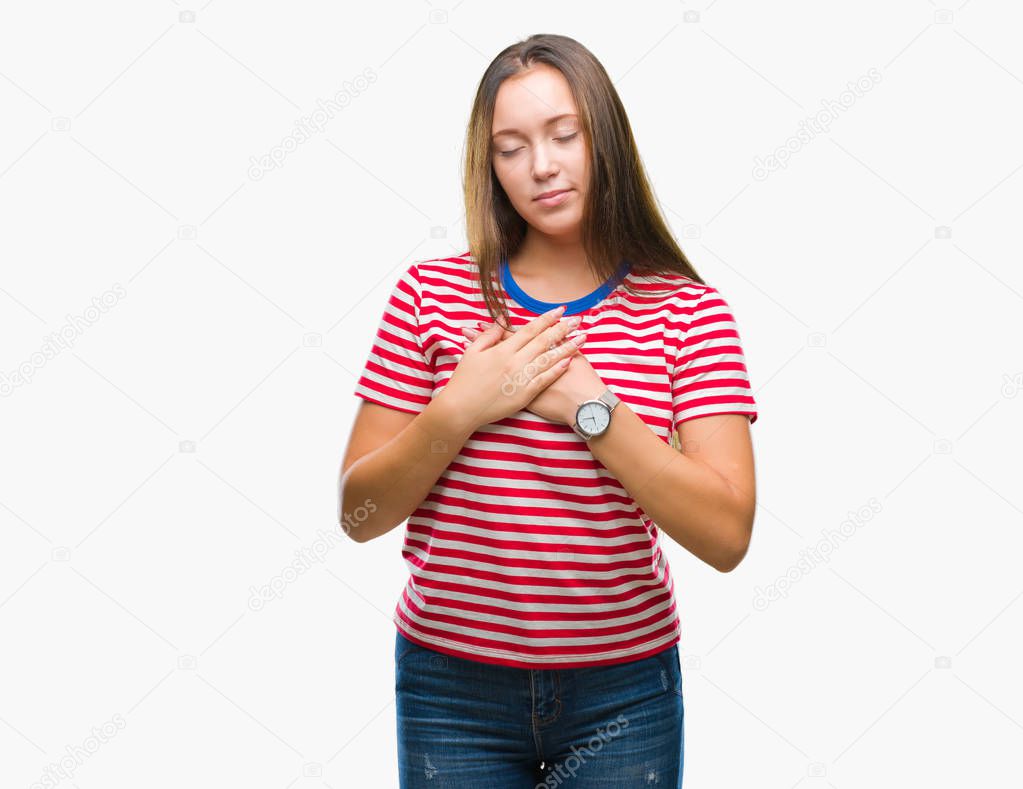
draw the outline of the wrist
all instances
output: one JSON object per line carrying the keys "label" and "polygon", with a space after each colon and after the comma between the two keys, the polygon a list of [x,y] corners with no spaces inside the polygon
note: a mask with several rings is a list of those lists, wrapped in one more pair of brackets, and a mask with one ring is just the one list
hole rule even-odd
{"label": "wrist", "polygon": [[426,410],[430,412],[430,421],[434,428],[433,432],[451,439],[466,441],[480,426],[466,416],[470,413],[470,409],[464,407],[453,398],[445,387],[433,397]]}
{"label": "wrist", "polygon": [[597,399],[609,387],[601,381],[595,386],[589,387],[582,391],[576,391],[569,394],[565,414],[564,423],[570,426],[575,422],[579,406],[585,401]]}
{"label": "wrist", "polygon": [[[588,432],[597,430],[599,424],[610,418],[613,411],[618,402],[618,398],[606,384],[600,382],[599,386],[588,390],[588,394],[580,394],[573,397],[572,409],[566,423],[579,433],[577,426]],[[604,416],[594,412],[594,408],[605,408]],[[584,404],[597,400],[597,404],[589,405],[583,408]],[[594,438],[600,435],[605,431],[601,430]],[[583,414],[581,423],[579,414]]]}

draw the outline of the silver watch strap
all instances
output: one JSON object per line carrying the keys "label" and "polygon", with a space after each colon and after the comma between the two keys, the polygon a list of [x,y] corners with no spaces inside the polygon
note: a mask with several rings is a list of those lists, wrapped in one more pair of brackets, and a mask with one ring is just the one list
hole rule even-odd
{"label": "silver watch strap", "polygon": [[597,398],[608,405],[611,411],[619,404],[620,400],[616,394],[609,387]]}

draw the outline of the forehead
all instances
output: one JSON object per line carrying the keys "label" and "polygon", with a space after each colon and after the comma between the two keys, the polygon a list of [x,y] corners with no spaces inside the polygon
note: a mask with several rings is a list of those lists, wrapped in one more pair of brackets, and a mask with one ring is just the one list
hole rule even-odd
{"label": "forehead", "polygon": [[[538,64],[526,72],[507,79],[499,87],[495,102],[492,134],[496,135],[505,130],[517,130],[522,131],[541,128],[558,116],[577,114],[578,110],[567,81],[560,71],[545,64]],[[552,122],[559,124],[572,123],[574,118],[564,118]]]}

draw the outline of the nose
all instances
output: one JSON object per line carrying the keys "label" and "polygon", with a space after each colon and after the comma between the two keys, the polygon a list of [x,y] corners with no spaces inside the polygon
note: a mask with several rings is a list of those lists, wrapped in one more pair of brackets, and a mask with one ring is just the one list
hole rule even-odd
{"label": "nose", "polygon": [[557,174],[559,170],[558,166],[547,147],[545,143],[533,147],[532,168],[532,176],[538,180],[545,180]]}

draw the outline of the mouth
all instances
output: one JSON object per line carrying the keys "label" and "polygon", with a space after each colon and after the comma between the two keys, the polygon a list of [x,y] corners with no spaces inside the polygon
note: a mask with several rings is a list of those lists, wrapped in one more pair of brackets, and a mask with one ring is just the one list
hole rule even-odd
{"label": "mouth", "polygon": [[569,189],[564,189],[560,190],[554,190],[535,197],[533,201],[538,203],[543,206],[555,206],[565,201],[573,190]]}
{"label": "mouth", "polygon": [[556,190],[553,190],[542,194],[535,197],[534,200],[538,200],[550,198],[567,191],[570,191],[567,189],[560,189]]}

